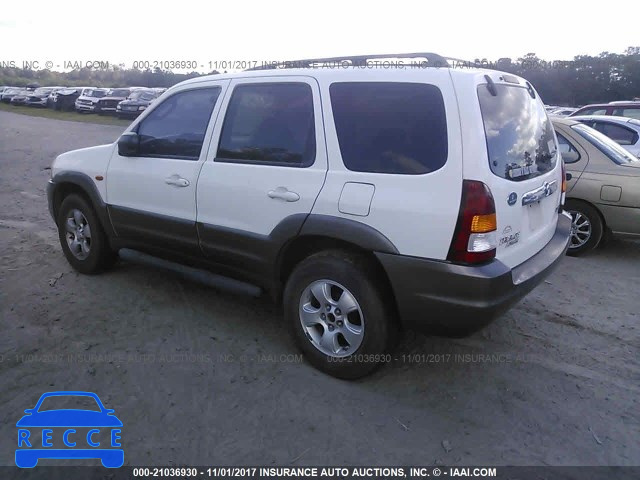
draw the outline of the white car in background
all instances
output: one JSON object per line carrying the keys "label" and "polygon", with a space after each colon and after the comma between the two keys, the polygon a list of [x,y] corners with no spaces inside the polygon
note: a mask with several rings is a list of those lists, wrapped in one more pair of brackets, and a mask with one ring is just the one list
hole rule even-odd
{"label": "white car in background", "polygon": [[85,112],[94,112],[98,100],[106,95],[109,89],[103,88],[97,88],[93,87],[83,89],[79,98],[75,101],[75,105],[76,111],[80,113]]}
{"label": "white car in background", "polygon": [[640,120],[627,117],[621,117],[605,115],[587,115],[583,116],[575,116],[570,117],[599,131],[616,142],[636,157],[640,158]]}
{"label": "white car in background", "polygon": [[577,108],[567,107],[560,107],[547,112],[551,115],[558,116],[567,116],[577,111]]}

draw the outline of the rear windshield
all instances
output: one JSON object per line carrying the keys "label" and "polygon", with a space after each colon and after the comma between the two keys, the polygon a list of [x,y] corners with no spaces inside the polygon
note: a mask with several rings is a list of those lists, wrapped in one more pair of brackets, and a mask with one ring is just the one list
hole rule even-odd
{"label": "rear windshield", "polygon": [[533,99],[526,88],[512,85],[495,85],[496,96],[492,96],[486,84],[478,85],[478,96],[484,125],[490,168],[495,175],[511,181],[523,181],[543,175],[555,168],[557,148],[551,123],[539,98]]}
{"label": "rear windshield", "polygon": [[86,90],[84,94],[85,96],[90,97],[100,98],[105,96],[107,92],[104,90]]}
{"label": "rear windshield", "polygon": [[583,124],[577,124],[570,127],[576,131],[615,163],[621,165],[637,160],[630,153],[613,140],[596,130]]}

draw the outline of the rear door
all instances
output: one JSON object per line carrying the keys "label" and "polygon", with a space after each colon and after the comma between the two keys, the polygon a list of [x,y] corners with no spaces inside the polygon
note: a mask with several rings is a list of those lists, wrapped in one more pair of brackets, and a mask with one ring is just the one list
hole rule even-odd
{"label": "rear door", "polygon": [[484,181],[489,187],[494,197],[496,209],[498,243],[496,257],[511,268],[527,260],[543,248],[555,234],[562,187],[561,160],[553,127],[547,116],[543,103],[531,85],[517,77],[493,72],[487,75],[475,75],[475,104],[479,106],[481,128],[475,128],[473,135],[482,135],[482,142],[478,142],[478,151],[465,148],[464,166],[465,178]]}
{"label": "rear door", "polygon": [[267,275],[279,246],[279,239],[294,237],[311,210],[324,182],[327,169],[327,159],[318,85],[314,78],[294,76],[234,79],[222,107],[221,121],[217,122],[211,143],[209,157],[203,166],[198,182],[197,195],[197,228],[203,252],[211,260],[244,276]]}

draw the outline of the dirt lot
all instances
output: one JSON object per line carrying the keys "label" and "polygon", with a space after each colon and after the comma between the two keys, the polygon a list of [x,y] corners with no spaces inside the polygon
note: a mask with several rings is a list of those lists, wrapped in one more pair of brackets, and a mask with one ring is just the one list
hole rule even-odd
{"label": "dirt lot", "polygon": [[[79,276],[64,260],[47,207],[44,189],[51,160],[62,151],[114,141],[123,128],[67,122],[0,112],[0,348],[1,464],[13,465],[17,419],[47,390],[89,390],[97,393],[122,421],[126,465],[227,464],[304,465],[431,464],[466,465],[640,465],[640,242],[619,239],[587,258],[565,258],[559,270],[516,307],[480,333],[465,339],[443,339],[408,333],[395,356],[395,361],[367,379],[350,383],[325,376],[298,359],[280,319],[279,311],[266,301],[222,293],[149,268],[121,263],[110,273],[99,276]],[[434,356],[407,360],[423,353]]]}

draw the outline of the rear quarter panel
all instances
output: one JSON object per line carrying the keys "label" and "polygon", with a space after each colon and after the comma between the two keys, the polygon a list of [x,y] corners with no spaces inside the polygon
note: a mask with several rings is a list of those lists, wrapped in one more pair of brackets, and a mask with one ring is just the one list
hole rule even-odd
{"label": "rear quarter panel", "polygon": [[[387,69],[346,72],[337,77],[319,76],[326,135],[326,145],[329,164],[329,169],[324,186],[311,213],[336,216],[361,222],[378,230],[394,244],[400,254],[435,259],[446,259],[457,220],[461,195],[462,173],[462,146],[458,104],[447,69],[430,68],[426,69],[417,68],[397,71]],[[399,82],[424,83],[437,86],[442,93],[447,119],[448,154],[446,164],[436,171],[421,175],[386,174],[349,171],[343,163],[333,117],[329,88],[332,82]],[[339,211],[339,200],[346,182],[359,182],[375,186],[368,215],[352,215]]]}

